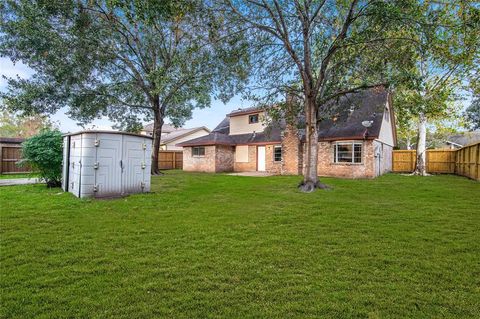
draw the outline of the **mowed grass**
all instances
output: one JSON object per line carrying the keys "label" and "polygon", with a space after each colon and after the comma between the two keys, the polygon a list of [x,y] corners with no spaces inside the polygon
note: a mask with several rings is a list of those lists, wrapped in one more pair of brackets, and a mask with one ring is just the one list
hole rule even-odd
{"label": "mowed grass", "polygon": [[37,174],[33,173],[15,173],[13,174],[0,174],[0,179],[9,179],[26,178],[37,178],[38,176]]}
{"label": "mowed grass", "polygon": [[111,200],[80,200],[57,189],[47,189],[42,184],[0,188],[1,228],[1,286],[0,317],[7,318],[364,318],[479,318],[480,312],[480,183],[456,176],[420,177],[389,175],[373,180],[322,179],[334,189],[305,195],[295,189],[300,177],[281,176],[264,178],[171,172],[153,179],[152,193]]}

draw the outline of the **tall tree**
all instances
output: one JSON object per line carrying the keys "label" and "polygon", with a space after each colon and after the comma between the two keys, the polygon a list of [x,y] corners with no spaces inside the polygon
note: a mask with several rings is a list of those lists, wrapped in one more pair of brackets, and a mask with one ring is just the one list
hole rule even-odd
{"label": "tall tree", "polygon": [[203,2],[191,0],[165,0],[159,1],[137,0],[88,0],[37,1],[8,0],[1,3],[0,46],[0,55],[9,57],[14,61],[21,61],[37,72],[31,79],[9,79],[9,90],[2,96],[10,109],[23,111],[27,114],[38,113],[45,114],[52,113],[65,106],[69,108],[69,116],[82,122],[88,122],[99,116],[106,116],[128,130],[135,129],[141,119],[154,120],[154,144],[152,158],[152,173],[158,173],[158,156],[162,126],[167,116],[177,126],[190,117],[193,108],[210,106],[211,94],[225,101],[234,94],[246,77],[246,55],[240,53],[244,47],[239,34],[227,36],[228,31],[220,17],[207,10]]}
{"label": "tall tree", "polygon": [[417,159],[414,174],[426,175],[426,166],[427,128],[429,120],[437,120],[450,115],[449,106],[458,98],[459,92],[464,85],[463,80],[476,67],[473,62],[479,43],[479,11],[473,1],[462,1],[432,2],[419,2],[418,8],[406,13],[414,18],[408,31],[414,43],[414,58],[416,62],[414,66],[410,71],[411,81],[399,90],[397,105],[401,112],[409,113],[412,118],[416,118],[418,122],[417,133]]}
{"label": "tall tree", "polygon": [[410,40],[402,35],[402,6],[410,6],[410,1],[366,1],[358,0],[340,1],[328,0],[316,1],[246,0],[242,1],[224,0],[222,9],[231,17],[238,20],[238,27],[247,29],[253,60],[254,72],[252,90],[259,89],[261,95],[271,100],[280,99],[286,92],[297,97],[303,104],[303,112],[305,117],[306,141],[304,177],[300,189],[307,192],[325,186],[319,182],[317,169],[318,153],[318,122],[331,113],[331,101],[345,94],[387,82],[392,73],[390,63],[393,58],[397,60],[402,59],[402,53],[408,46],[398,44]]}

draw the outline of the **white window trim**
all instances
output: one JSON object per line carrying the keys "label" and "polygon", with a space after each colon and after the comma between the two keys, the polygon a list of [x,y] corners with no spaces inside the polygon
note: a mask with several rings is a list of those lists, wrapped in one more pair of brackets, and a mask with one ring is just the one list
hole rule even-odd
{"label": "white window trim", "polygon": [[[334,146],[333,154],[334,158],[333,159],[333,164],[346,165],[363,165],[364,163],[364,143],[360,141],[344,141],[340,142],[334,142],[333,148]],[[339,145],[352,145],[352,161],[350,162],[339,162],[338,159],[338,150],[337,146]],[[359,162],[354,162],[355,143],[361,146],[361,161]]]}

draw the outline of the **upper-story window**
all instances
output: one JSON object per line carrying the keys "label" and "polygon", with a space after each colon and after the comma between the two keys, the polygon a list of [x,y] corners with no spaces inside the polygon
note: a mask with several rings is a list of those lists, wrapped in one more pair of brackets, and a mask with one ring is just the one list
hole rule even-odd
{"label": "upper-story window", "polygon": [[259,114],[251,114],[253,115],[249,115],[249,124],[254,124],[259,122]]}

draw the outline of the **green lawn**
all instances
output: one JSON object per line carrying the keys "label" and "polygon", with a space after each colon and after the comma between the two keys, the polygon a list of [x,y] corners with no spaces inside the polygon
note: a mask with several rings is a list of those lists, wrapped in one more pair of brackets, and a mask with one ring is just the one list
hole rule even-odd
{"label": "green lawn", "polygon": [[152,193],[111,200],[80,200],[57,189],[48,189],[41,185],[0,187],[1,231],[1,285],[0,318],[264,318],[480,318],[480,183],[456,176],[420,177],[389,175],[373,180],[322,179],[334,189],[306,195],[295,190],[300,177],[275,177],[263,178],[173,172],[153,179]]}
{"label": "green lawn", "polygon": [[39,175],[31,173],[16,173],[14,174],[0,174],[0,179],[9,179],[26,178],[35,178]]}

